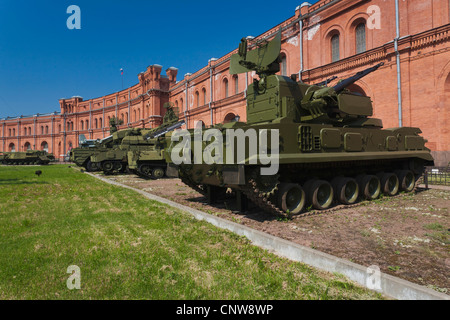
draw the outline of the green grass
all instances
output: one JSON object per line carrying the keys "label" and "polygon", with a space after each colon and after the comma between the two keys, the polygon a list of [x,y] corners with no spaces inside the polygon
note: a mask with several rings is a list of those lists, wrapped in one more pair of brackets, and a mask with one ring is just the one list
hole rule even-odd
{"label": "green grass", "polygon": [[[0,167],[0,299],[380,299],[379,294],[366,290],[332,274],[317,271],[303,264],[284,259],[252,245],[247,239],[196,220],[189,215],[154,201],[149,200],[130,190],[106,184],[76,170],[60,165],[53,165],[38,168],[44,172],[39,178],[34,173],[38,167]],[[79,266],[81,273],[81,289],[69,290],[65,284],[70,275],[66,271],[70,265]]]}

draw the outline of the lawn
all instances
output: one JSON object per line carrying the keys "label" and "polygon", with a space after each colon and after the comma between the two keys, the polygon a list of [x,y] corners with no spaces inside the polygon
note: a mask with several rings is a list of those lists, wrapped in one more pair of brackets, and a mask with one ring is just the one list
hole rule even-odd
{"label": "lawn", "polygon": [[[322,272],[305,265],[282,258],[252,245],[247,239],[217,228],[205,222],[195,220],[192,216],[163,204],[146,199],[133,191],[106,184],[65,165],[44,166],[0,166],[0,299],[227,299],[381,299],[380,295],[362,288],[350,282],[340,275]],[[80,271],[80,289],[68,289],[67,281],[71,274],[67,273],[68,266],[78,266]],[[42,176],[34,175],[37,169],[42,170]]]}

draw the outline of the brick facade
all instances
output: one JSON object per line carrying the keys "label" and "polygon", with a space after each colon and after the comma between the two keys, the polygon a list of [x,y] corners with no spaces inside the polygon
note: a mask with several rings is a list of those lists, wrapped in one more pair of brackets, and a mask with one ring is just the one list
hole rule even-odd
{"label": "brick facade", "polygon": [[[304,3],[296,9],[293,16],[250,41],[250,45],[261,39],[269,39],[282,27],[282,73],[286,75],[301,74],[302,82],[317,83],[333,76],[344,78],[375,64],[384,62],[384,67],[357,82],[351,89],[369,95],[374,102],[374,117],[381,118],[385,128],[403,126],[419,127],[428,141],[427,146],[432,150],[438,165],[446,165],[450,160],[450,106],[450,0],[362,0],[322,0],[313,5]],[[83,134],[88,138],[102,138],[109,135],[108,118],[115,116],[124,120],[124,127],[155,126],[159,124],[164,111],[163,104],[170,100],[178,109],[190,128],[200,119],[206,126],[230,120],[237,114],[246,121],[245,96],[246,86],[252,82],[254,74],[250,73],[233,76],[229,75],[229,59],[236,49],[225,56],[210,60],[206,66],[192,74],[187,74],[177,83],[177,68],[166,69],[166,75],[161,75],[162,67],[156,64],[148,67],[146,71],[138,75],[138,83],[130,88],[105,96],[84,101],[81,97],[60,100],[61,113],[0,119],[0,150],[9,151],[13,146],[16,151],[47,148],[58,157],[77,145],[79,135]],[[243,34],[237,36],[236,47],[240,38]]]}

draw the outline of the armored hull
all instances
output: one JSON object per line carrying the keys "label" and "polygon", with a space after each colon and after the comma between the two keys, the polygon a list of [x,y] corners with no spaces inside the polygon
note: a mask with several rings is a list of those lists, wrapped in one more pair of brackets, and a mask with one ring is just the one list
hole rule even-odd
{"label": "armored hull", "polygon": [[2,157],[0,158],[3,164],[12,165],[46,165],[55,160],[54,155],[45,151],[33,150],[29,150],[25,152],[4,152]]}
{"label": "armored hull", "polygon": [[[321,210],[327,209],[337,203],[351,205],[362,199],[375,199],[382,194],[392,196],[401,191],[412,192],[426,165],[433,165],[433,159],[419,128],[408,127],[384,129],[380,119],[371,118],[373,109],[370,97],[362,96],[345,89],[351,84],[382,67],[383,63],[359,72],[351,77],[340,81],[333,86],[326,86],[328,82],[309,86],[297,80],[295,75],[288,77],[278,75],[281,31],[271,41],[254,44],[254,50],[247,52],[247,40],[243,39],[238,54],[231,56],[230,75],[254,70],[260,76],[247,88],[247,123],[237,121],[216,126],[217,131],[209,134],[215,138],[199,142],[195,140],[195,130],[190,130],[189,135],[192,141],[192,150],[187,153],[189,160],[177,163],[179,175],[184,182],[198,191],[210,195],[230,188],[239,194],[244,195],[263,210],[279,215],[299,214],[309,207]],[[204,130],[201,136],[208,135]]]}

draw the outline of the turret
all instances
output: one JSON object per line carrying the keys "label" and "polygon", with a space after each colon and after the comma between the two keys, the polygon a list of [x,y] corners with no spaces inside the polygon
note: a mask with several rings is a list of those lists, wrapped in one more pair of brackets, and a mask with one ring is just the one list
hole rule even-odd
{"label": "turret", "polygon": [[295,74],[290,77],[275,75],[280,70],[281,28],[271,41],[263,40],[255,42],[253,50],[248,51],[247,39],[242,39],[239,48],[238,53],[231,56],[230,65],[230,74],[236,74],[254,71],[258,74],[260,79],[254,79],[253,83],[248,87],[247,96],[247,123],[278,122],[286,121],[293,122],[306,122],[329,123],[337,126],[344,125],[370,125],[378,127],[382,126],[381,121],[377,119],[366,119],[373,114],[372,103],[369,97],[352,93],[346,88],[358,80],[379,68],[383,63],[359,72],[352,77],[342,80],[332,87],[327,87],[328,83],[337,77],[333,77],[315,85],[308,85],[297,81]]}

